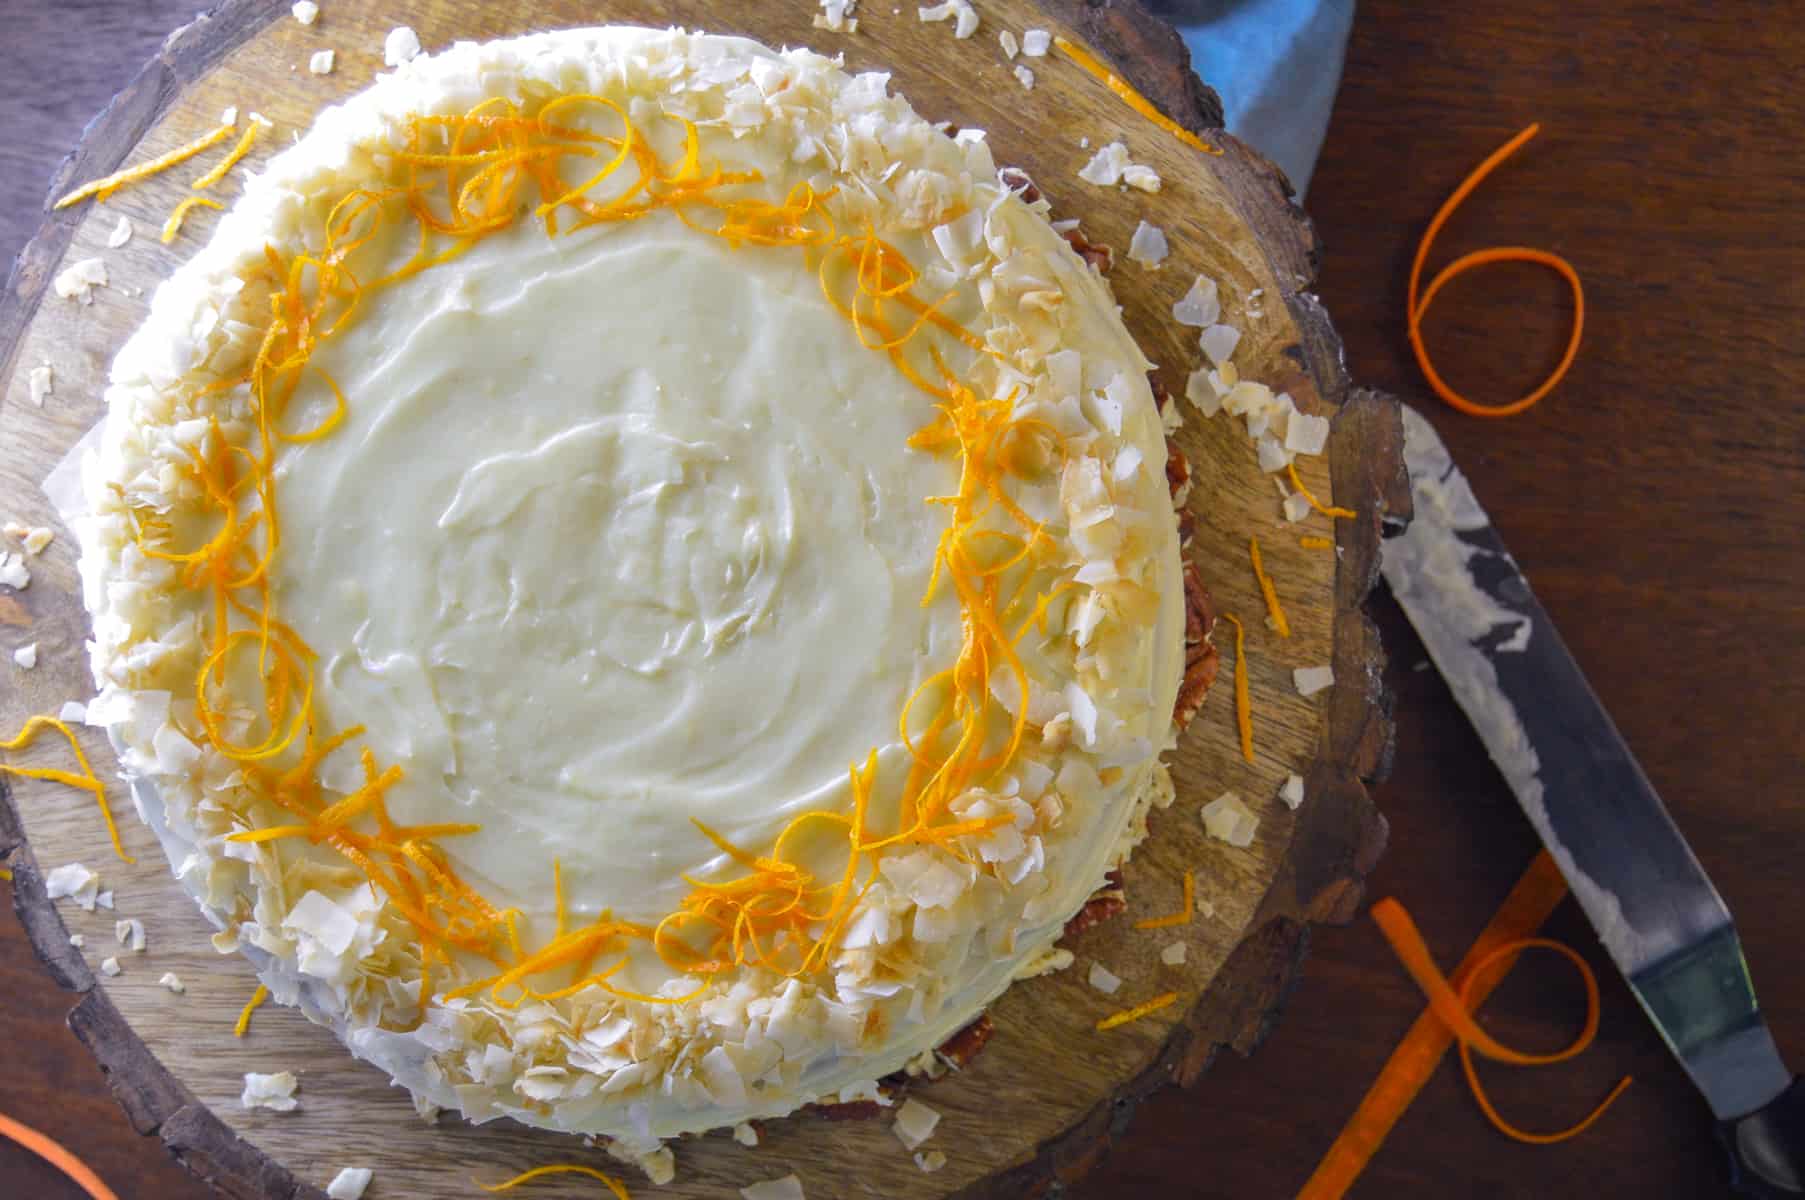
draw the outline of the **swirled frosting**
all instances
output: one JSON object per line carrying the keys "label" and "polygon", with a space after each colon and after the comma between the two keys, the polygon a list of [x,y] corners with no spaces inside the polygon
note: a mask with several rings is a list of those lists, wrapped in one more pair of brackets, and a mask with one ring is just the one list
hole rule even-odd
{"label": "swirled frosting", "polygon": [[[94,625],[95,721],[111,728],[125,774],[181,881],[285,1003],[296,1003],[430,1106],[613,1137],[650,1152],[660,1137],[787,1113],[815,1098],[857,1093],[968,1022],[1044,950],[1131,844],[1160,781],[1182,655],[1182,597],[1161,419],[1109,291],[1032,206],[1001,184],[982,138],[940,134],[872,74],[849,76],[822,56],[710,36],[609,26],[457,47],[410,64],[334,110],[254,180],[205,248],[156,293],[149,318],[114,361],[106,435],[85,472],[82,578]],[[144,539],[205,518],[188,466],[210,440],[253,436],[243,377],[268,321],[267,256],[308,254],[348,190],[396,185],[395,130],[502,98],[526,112],[573,92],[599,95],[649,123],[661,114],[695,123],[702,158],[753,171],[771,203],[806,184],[841,228],[870,228],[904,256],[970,341],[950,345],[948,371],[1062,448],[1058,466],[1010,483],[1009,502],[1047,538],[1055,587],[1019,643],[1024,675],[992,674],[994,704],[1027,724],[1019,752],[949,802],[957,843],[901,843],[878,855],[817,971],[786,971],[748,959],[698,980],[647,952],[620,966],[619,991],[579,985],[530,1002],[470,983],[485,971],[463,957],[429,971],[417,914],[320,845],[267,828],[284,817],[211,742],[194,739],[197,671],[206,684],[208,603]],[[557,916],[550,869],[559,862],[573,923],[604,913],[649,922],[728,865],[691,819],[760,854],[798,812],[846,815],[849,766],[877,749],[872,828],[896,828],[901,712],[919,682],[949,667],[967,631],[945,593],[924,605],[956,464],[909,441],[937,419],[934,402],[830,302],[800,251],[733,244],[663,212],[555,236],[524,220],[374,295],[313,358],[292,403],[295,430],[331,408],[330,376],[348,398],[342,423],[275,456],[283,538],[270,566],[274,605],[317,657],[314,703],[329,725],[364,733],[320,764],[321,803],[360,795],[358,748],[402,769],[386,800],[396,822],[479,828],[442,841],[446,863],[542,942]]]}

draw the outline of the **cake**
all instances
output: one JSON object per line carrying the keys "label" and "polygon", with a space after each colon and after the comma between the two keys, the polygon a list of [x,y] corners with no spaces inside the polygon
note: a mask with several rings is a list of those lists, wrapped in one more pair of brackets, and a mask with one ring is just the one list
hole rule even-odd
{"label": "cake", "polygon": [[207,246],[168,280],[113,365],[104,434],[84,473],[81,578],[94,625],[91,723],[107,725],[139,810],[228,952],[243,950],[277,1001],[298,1006],[433,1109],[613,1138],[632,1147],[856,1096],[968,1025],[1014,980],[1041,969],[1062,929],[1144,834],[1146,807],[1171,795],[1163,766],[1186,652],[1184,590],[1161,414],[1107,285],[1048,223],[1045,203],[999,174],[981,134],[937,130],[873,73],[850,75],[819,54],[700,34],[607,26],[454,47],[413,61],[335,109],[252,179]]}

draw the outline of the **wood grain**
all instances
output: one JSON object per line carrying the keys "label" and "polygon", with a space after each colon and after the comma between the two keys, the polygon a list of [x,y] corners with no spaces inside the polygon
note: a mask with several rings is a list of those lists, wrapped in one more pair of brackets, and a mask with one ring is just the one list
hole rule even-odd
{"label": "wood grain", "polygon": [[[1261,607],[1243,558],[1249,525],[1270,529],[1268,560],[1289,591],[1295,637],[1281,648],[1252,620],[1251,673],[1262,720],[1262,760],[1252,771],[1240,765],[1225,702],[1215,704],[1175,756],[1184,803],[1162,816],[1130,871],[1131,894],[1143,909],[1169,908],[1184,867],[1197,864],[1216,917],[1187,932],[1191,960],[1181,973],[1158,967],[1159,938],[1102,926],[1073,941],[1083,961],[1100,955],[1134,984],[1184,987],[1187,1004],[1104,1039],[1087,1029],[1110,1006],[1071,974],[1012,991],[993,1009],[999,1036],[979,1062],[929,1088],[953,1162],[934,1178],[915,1173],[881,1123],[773,1122],[756,1160],[714,1139],[684,1145],[675,1195],[706,1195],[792,1168],[820,1195],[852,1174],[880,1172],[885,1195],[1015,1195],[1062,1185],[1099,1156],[1132,1105],[1171,1079],[1193,1080],[1223,1043],[1251,1050],[1295,975],[1308,921],[1348,918],[1385,834],[1361,781],[1382,763],[1386,723],[1374,719],[1376,642],[1358,609],[1371,585],[1381,520],[1401,496],[1395,411],[1367,394],[1347,405],[1334,435],[1335,496],[1365,514],[1345,526],[1341,558],[1298,548],[1242,434],[1224,422],[1191,425],[1179,438],[1208,486],[1197,490],[1197,554],[1220,602],[1252,619]],[[83,998],[73,1022],[135,1122],[232,1195],[306,1195],[344,1161],[380,1161],[387,1195],[439,1195],[462,1184],[445,1171],[449,1146],[501,1173],[581,1151],[511,1127],[428,1130],[374,1072],[354,1065],[324,1032],[279,1009],[260,1012],[246,1042],[225,1033],[250,984],[244,964],[217,960],[142,830],[127,835],[143,859],[135,868],[106,861],[91,814],[57,806],[47,789],[20,786],[16,894],[40,948]],[[993,42],[955,43],[943,27],[869,21],[857,39],[833,42],[854,67],[895,66],[898,85],[926,111],[987,129],[1001,159],[1027,166],[1062,210],[1082,212],[1091,233],[1121,247],[1143,213],[1165,225],[1178,250],[1160,275],[1121,266],[1116,281],[1131,326],[1177,387],[1195,356],[1165,314],[1199,270],[1221,281],[1232,312],[1257,292],[1267,297],[1237,356],[1247,373],[1291,392],[1311,412],[1342,409],[1346,380],[1326,317],[1306,295],[1316,245],[1274,170],[1228,138],[1224,157],[1203,158],[1156,131],[1070,65],[1042,62],[1033,105],[1013,90],[967,88],[969,77],[993,71],[1013,89]],[[227,103],[255,104],[287,129],[369,76],[375,47],[401,9],[328,13],[340,73],[325,81],[284,70],[318,44],[276,5],[232,3],[173,38],[88,135],[58,185],[193,136]],[[14,365],[54,356],[60,381],[79,398],[96,394],[105,360],[137,319],[129,289],[101,293],[93,307],[31,303],[57,264],[95,251],[120,210],[148,229],[181,186],[161,179],[126,193],[108,211],[52,220],[26,249],[3,317],[24,328]],[[1219,117],[1170,33],[1128,3],[991,4],[991,28],[1050,25],[1096,45],[1150,96],[1200,131]],[[76,956],[43,902],[32,854],[49,863],[81,858],[102,866],[126,906],[154,906],[156,950],[98,988],[87,965],[108,952],[101,936]],[[66,542],[26,593],[29,633],[56,654],[0,704],[9,722],[79,691],[81,612],[71,599]],[[92,399],[27,410],[16,370],[0,482],[22,517],[45,520],[34,481],[97,411]],[[805,4],[746,11],[707,3],[658,7],[621,0],[606,10],[612,20],[676,20],[779,42],[811,41]],[[1071,180],[1088,154],[1069,131],[1082,127],[1099,142],[1125,133],[1167,181],[1159,199],[1083,189]],[[1203,839],[1195,803],[1230,785],[1256,801],[1265,818],[1254,850],[1240,855]],[[406,12],[428,45],[520,31],[517,17],[451,1]],[[242,1071],[308,1063],[302,1115],[244,1114],[234,1103]],[[108,258],[117,285],[146,286],[167,272],[170,254],[141,240]],[[1290,686],[1289,668],[1334,659],[1344,683],[1326,702],[1303,702]],[[1309,774],[1313,800],[1300,820],[1272,802],[1279,781],[1293,768]],[[551,26],[598,14],[542,5],[533,20]],[[173,966],[190,984],[178,1001],[152,981]],[[1326,463],[1303,468],[1319,493],[1330,489]]]}

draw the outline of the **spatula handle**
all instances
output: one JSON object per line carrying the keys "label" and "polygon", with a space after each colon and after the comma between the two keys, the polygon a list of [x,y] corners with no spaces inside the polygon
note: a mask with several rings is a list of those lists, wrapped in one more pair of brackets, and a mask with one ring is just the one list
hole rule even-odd
{"label": "spatula handle", "polygon": [[1805,1077],[1796,1077],[1789,1088],[1765,1107],[1735,1121],[1718,1124],[1718,1138],[1731,1160],[1731,1182],[1736,1194],[1758,1200],[1782,1200],[1805,1197]]}

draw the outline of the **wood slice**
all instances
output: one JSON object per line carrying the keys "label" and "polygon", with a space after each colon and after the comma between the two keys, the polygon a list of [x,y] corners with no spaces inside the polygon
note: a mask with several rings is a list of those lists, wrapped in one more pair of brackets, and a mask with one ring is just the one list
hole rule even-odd
{"label": "wood slice", "polygon": [[[1220,608],[1246,620],[1258,763],[1240,758],[1226,674],[1171,758],[1180,796],[1127,868],[1128,918],[1172,911],[1187,867],[1214,914],[1181,929],[1138,933],[1120,916],[1068,939],[1079,968],[1012,988],[991,1010],[996,1032],[982,1056],[916,1093],[945,1116],[933,1142],[950,1160],[940,1173],[920,1173],[881,1119],[843,1123],[805,1116],[769,1123],[757,1153],[712,1136],[678,1145],[678,1180],[659,1194],[703,1198],[795,1170],[813,1196],[969,1197],[1048,1195],[1095,1163],[1138,1099],[1167,1082],[1191,1083],[1225,1044],[1245,1053],[1257,1046],[1296,978],[1311,921],[1347,921],[1387,832],[1364,787],[1385,769],[1391,735],[1378,640],[1362,606],[1375,578],[1381,529],[1407,515],[1397,408],[1384,396],[1350,390],[1335,333],[1309,287],[1318,250],[1313,231],[1273,165],[1221,131],[1216,97],[1194,77],[1178,35],[1131,0],[987,0],[976,38],[867,0],[856,36],[812,30],[810,0],[749,5],[729,0],[562,0],[525,7],[452,0],[329,5],[311,29],[289,19],[286,2],[234,0],[179,31],[87,131],[50,193],[177,145],[210,127],[228,104],[269,115],[283,144],[321,107],[370,81],[388,28],[410,23],[428,47],[600,20],[681,25],[844,54],[849,70],[884,69],[924,115],[986,130],[998,162],[1025,167],[1062,216],[1082,216],[1086,233],[1119,251],[1111,278],[1128,323],[1174,393],[1199,359],[1194,333],[1172,323],[1169,309],[1199,272],[1216,279],[1244,339],[1235,359],[1243,374],[1292,393],[1301,408],[1336,418],[1328,457],[1299,463],[1310,489],[1361,514],[1335,524],[1336,551],[1303,549],[1298,533],[1330,534],[1324,518],[1287,526],[1241,426],[1191,413],[1178,438],[1198,478],[1189,503],[1195,559]],[[341,1165],[375,1166],[382,1197],[475,1195],[472,1170],[488,1182],[548,1161],[610,1162],[578,1141],[509,1124],[422,1123],[403,1094],[293,1010],[264,1008],[241,1041],[230,1026],[255,984],[247,962],[213,953],[207,924],[175,883],[150,833],[121,811],[132,866],[114,859],[93,808],[67,791],[23,780],[0,797],[0,852],[15,870],[14,903],[46,967],[79,998],[70,1017],[134,1124],[230,1197],[314,1197]],[[0,413],[0,509],[31,524],[56,524],[38,487],[47,471],[98,417],[108,361],[142,317],[148,293],[210,231],[214,216],[200,211],[173,247],[153,237],[194,172],[178,170],[96,205],[50,214],[17,263],[0,307],[0,354],[9,382]],[[28,590],[0,589],[7,647],[36,640],[42,661],[0,699],[4,729],[89,693],[74,546],[66,531],[33,565]],[[1204,156],[1148,121],[1060,56],[1028,60],[1036,85],[1025,92],[998,50],[997,32],[1042,27],[1091,45],[1153,102],[1225,153]],[[100,870],[121,914],[145,921],[150,946],[102,984],[91,965],[113,952],[112,913],[90,914],[47,902],[40,869],[72,861]],[[1158,195],[1093,188],[1076,178],[1092,149],[1119,136],[1164,179]],[[1255,845],[1241,851],[1203,837],[1198,805],[1229,789],[1262,817]],[[245,1112],[236,1101],[244,1072],[287,1070],[302,1075],[299,1113]],[[111,283],[86,307],[48,292],[61,264],[92,255],[106,260]],[[1246,553],[1256,532],[1294,628],[1283,642],[1268,630]],[[1119,261],[1139,219],[1164,227],[1174,251],[1158,271]],[[1105,1034],[1092,1027],[1107,1011],[1172,988],[1183,1003]],[[1310,701],[1296,695],[1291,669],[1333,662],[1337,686]],[[56,367],[56,394],[40,409],[27,400],[27,370],[43,361]],[[1113,999],[1085,986],[1085,967],[1099,958],[1127,982]],[[1308,800],[1295,815],[1274,799],[1289,772],[1306,776]],[[593,1182],[552,1179],[535,1195],[593,1195]],[[106,250],[104,238],[123,213],[138,231],[123,249]],[[337,50],[336,71],[316,78],[304,64],[317,48]],[[1189,948],[1182,968],[1162,966],[1158,951],[1180,937]],[[103,774],[115,767],[100,738],[85,738]],[[21,761],[62,763],[48,741]],[[180,997],[155,982],[167,970],[187,983]]]}

